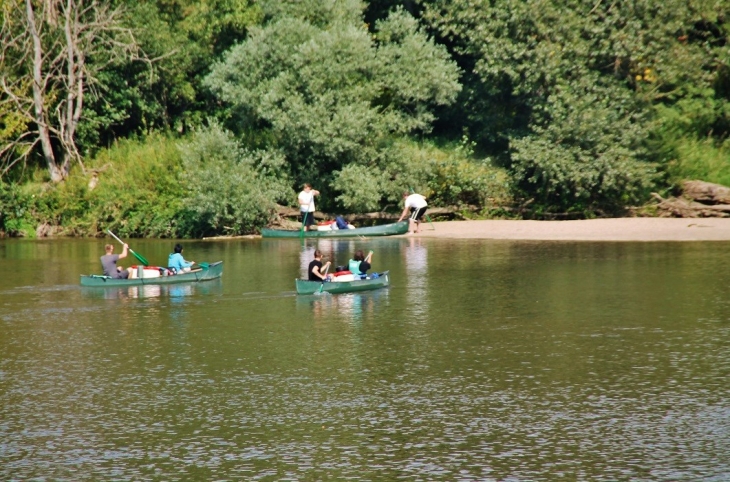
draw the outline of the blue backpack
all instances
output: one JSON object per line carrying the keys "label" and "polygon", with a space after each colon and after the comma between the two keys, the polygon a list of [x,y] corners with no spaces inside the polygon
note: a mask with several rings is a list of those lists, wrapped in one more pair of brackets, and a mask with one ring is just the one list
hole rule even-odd
{"label": "blue backpack", "polygon": [[336,224],[339,229],[348,229],[348,224],[344,219],[342,216],[337,216],[335,220]]}

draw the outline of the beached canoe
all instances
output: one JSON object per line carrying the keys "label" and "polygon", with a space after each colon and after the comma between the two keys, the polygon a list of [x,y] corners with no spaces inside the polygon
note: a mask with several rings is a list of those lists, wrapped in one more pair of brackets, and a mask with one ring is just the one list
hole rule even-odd
{"label": "beached canoe", "polygon": [[219,261],[214,263],[202,263],[199,268],[196,268],[189,272],[185,272],[169,276],[146,277],[127,279],[117,279],[101,275],[81,275],[81,285],[95,287],[110,287],[169,284],[206,281],[216,279],[222,277],[223,266],[223,262]]}
{"label": "beached canoe", "polygon": [[375,273],[367,276],[367,278],[349,281],[337,281],[321,283],[321,282],[298,279],[295,280],[297,294],[303,295],[307,295],[319,293],[320,289],[324,292],[335,294],[364,291],[378,289],[389,285],[389,271],[379,273]]}
{"label": "beached canoe", "polygon": [[347,237],[370,236],[380,236],[401,235],[407,233],[409,224],[407,220],[401,222],[375,226],[363,227],[352,229],[345,229],[317,231],[288,230],[270,229],[266,228],[261,231],[262,237],[269,238],[297,238],[301,237],[314,238]]}

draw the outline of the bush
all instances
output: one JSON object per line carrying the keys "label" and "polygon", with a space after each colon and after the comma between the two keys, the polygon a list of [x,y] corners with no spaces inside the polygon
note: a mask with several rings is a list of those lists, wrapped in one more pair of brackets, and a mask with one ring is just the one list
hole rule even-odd
{"label": "bush", "polygon": [[696,179],[723,185],[730,186],[730,140],[719,142],[712,138],[697,139],[687,136],[668,141],[665,145],[667,161],[665,167],[670,185],[680,185],[683,180]]}
{"label": "bush", "polygon": [[184,161],[184,171],[181,178],[187,190],[183,202],[186,212],[187,232],[199,234],[242,234],[254,232],[265,226],[275,214],[276,202],[293,199],[295,194],[288,184],[288,178],[284,173],[284,156],[272,151],[249,151],[242,148],[232,135],[216,124],[198,131],[189,142],[180,145]]}
{"label": "bush", "polygon": [[22,191],[21,187],[17,184],[11,184],[0,182],[0,237],[5,236],[28,236],[32,237],[36,234],[32,224],[32,217],[28,208],[31,203],[31,197]]}
{"label": "bush", "polygon": [[130,237],[179,237],[185,234],[179,227],[178,217],[181,209],[182,189],[179,184],[180,154],[172,138],[162,135],[154,135],[145,139],[121,141],[85,163],[85,176],[79,165],[75,166],[67,180],[57,185],[51,185],[42,181],[44,172],[39,170],[37,178],[25,185],[26,211],[24,215],[25,222],[30,226],[52,225],[56,234],[83,236],[96,236],[109,229],[121,236]]}
{"label": "bush", "polygon": [[87,168],[99,170],[99,182],[93,190],[88,191],[89,211],[85,218],[88,234],[96,234],[110,229],[121,236],[134,237],[182,237],[187,234],[181,222],[182,200],[185,194],[179,180],[182,162],[176,139],[171,136],[156,134],[140,140],[127,140],[118,142],[109,149],[100,153]]}
{"label": "bush", "polygon": [[413,189],[427,197],[431,206],[455,206],[460,208],[475,207],[484,213],[497,206],[511,203],[511,188],[508,173],[503,169],[495,167],[487,160],[474,159],[468,140],[458,144],[450,144],[440,147],[433,143],[420,143],[408,140],[400,140],[393,143],[384,156],[380,166],[367,167],[354,164],[348,165],[335,175],[335,184],[342,193],[336,198],[344,207],[357,211],[372,210],[384,205],[400,206],[403,191]]}

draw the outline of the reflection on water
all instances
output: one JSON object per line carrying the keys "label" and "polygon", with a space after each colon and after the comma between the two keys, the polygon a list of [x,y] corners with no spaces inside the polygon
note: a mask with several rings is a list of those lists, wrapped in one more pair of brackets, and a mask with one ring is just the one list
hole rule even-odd
{"label": "reflection on water", "polygon": [[414,318],[425,320],[425,316],[428,310],[429,299],[427,295],[428,271],[428,257],[427,246],[423,239],[411,236],[407,240],[407,244],[402,250],[405,261],[406,273],[406,281],[408,293],[408,302],[413,314]]}
{"label": "reflection on water", "polygon": [[305,308],[311,312],[315,320],[338,318],[351,323],[360,323],[365,319],[374,318],[377,314],[379,308],[388,304],[389,288],[383,288],[378,290],[356,293],[348,293],[333,295],[326,292],[319,294],[302,296],[297,296],[297,305],[299,309]]}
{"label": "reflection on water", "polygon": [[[717,243],[527,243],[443,240],[396,237],[385,239],[320,240],[236,240],[185,245],[196,259],[222,259],[227,268],[221,281],[118,289],[80,289],[78,275],[98,267],[99,240],[0,241],[0,271],[14,274],[0,278],[0,480],[367,480],[528,481],[575,480],[730,481],[730,293],[730,251]],[[316,246],[341,265],[358,249],[375,251],[375,270],[391,272],[390,288],[342,295],[296,296],[293,283]],[[134,246],[150,258],[167,256],[170,242],[141,240]]]}
{"label": "reflection on water", "polygon": [[155,298],[164,297],[175,298],[195,295],[196,294],[218,294],[222,293],[222,280],[219,278],[213,280],[198,282],[171,284],[164,285],[148,284],[136,286],[118,287],[81,287],[81,291],[84,296],[92,298],[114,299],[137,298]]}

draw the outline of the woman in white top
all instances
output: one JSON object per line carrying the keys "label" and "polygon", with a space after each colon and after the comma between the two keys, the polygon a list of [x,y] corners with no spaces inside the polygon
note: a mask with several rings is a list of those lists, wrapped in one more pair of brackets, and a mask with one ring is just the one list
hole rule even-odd
{"label": "woman in white top", "polygon": [[[425,213],[428,204],[424,196],[414,193],[409,195],[407,191],[403,195],[405,207],[398,221],[399,222],[403,220],[410,211],[411,214],[409,220],[409,232],[418,233],[420,229],[420,224]],[[415,230],[412,228],[415,224]]]}

